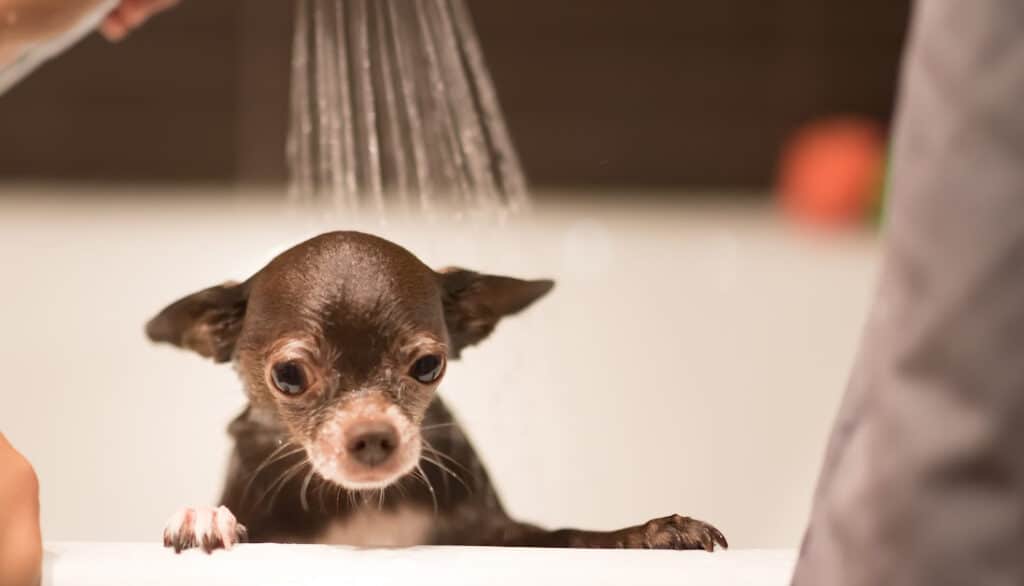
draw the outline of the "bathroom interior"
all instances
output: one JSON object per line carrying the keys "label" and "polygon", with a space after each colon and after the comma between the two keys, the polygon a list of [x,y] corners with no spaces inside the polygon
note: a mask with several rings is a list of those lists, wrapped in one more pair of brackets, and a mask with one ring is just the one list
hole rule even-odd
{"label": "bathroom interior", "polygon": [[826,442],[855,354],[879,268],[886,151],[909,2],[677,2],[670,0],[466,0],[501,110],[529,187],[529,201],[503,214],[473,214],[464,201],[367,214],[325,198],[298,201],[287,147],[294,132],[295,2],[183,2],[118,44],[92,35],[0,95],[0,266],[5,266],[0,345],[10,375],[0,403],[0,429],[34,465],[40,480],[43,536],[47,543],[158,543],[165,519],[179,506],[217,502],[231,448],[225,427],[246,404],[234,370],[147,341],[142,327],[158,310],[188,292],[250,275],[288,247],[322,232],[341,229],[371,232],[405,246],[433,268],[452,266],[557,282],[549,295],[451,364],[440,392],[473,439],[509,512],[542,526],[611,529],[676,512],[712,522],[728,536],[731,551],[780,552],[772,584],[782,584],[802,537]]}

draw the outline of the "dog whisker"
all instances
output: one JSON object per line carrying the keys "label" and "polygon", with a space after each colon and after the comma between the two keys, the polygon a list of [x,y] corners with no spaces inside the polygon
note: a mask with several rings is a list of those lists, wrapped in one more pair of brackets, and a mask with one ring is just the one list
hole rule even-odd
{"label": "dog whisker", "polygon": [[272,483],[268,487],[261,499],[269,494],[270,498],[268,504],[268,510],[273,510],[273,506],[276,499],[287,483],[296,475],[301,471],[303,467],[309,464],[309,460],[303,457],[303,460],[288,468]]}
{"label": "dog whisker", "polygon": [[304,512],[309,512],[307,494],[309,485],[315,473],[316,472],[311,466],[309,471],[305,477],[300,490],[300,502]]}
{"label": "dog whisker", "polygon": [[458,467],[468,474],[472,474],[472,471],[456,459],[436,448],[430,442],[424,438],[421,438],[424,446],[429,452],[440,457],[449,462],[453,465]]}
{"label": "dog whisker", "polygon": [[342,510],[342,495],[346,496],[344,502],[350,507],[353,506],[353,501],[351,491],[338,484],[334,484],[336,491],[336,495],[335,499],[336,505],[336,511],[339,512]]}
{"label": "dog whisker", "polygon": [[434,515],[438,515],[438,504],[435,491],[429,479],[423,470],[421,465],[417,463],[416,472],[413,477],[421,480],[425,485],[430,493],[433,504],[433,509]]}
{"label": "dog whisker", "polygon": [[403,484],[404,478],[396,482],[393,486],[399,491],[400,495],[403,499],[407,499],[407,493]]}
{"label": "dog whisker", "polygon": [[[454,466],[461,468],[471,479],[476,480],[476,474],[454,458],[437,449],[428,441],[423,438],[424,447],[427,453],[431,455],[435,455],[442,460],[446,460]],[[460,482],[471,494],[473,491],[462,478],[440,460],[435,462],[429,459],[427,461],[435,465],[443,471],[450,475]]]}
{"label": "dog whisker", "polygon": [[293,464],[295,465],[290,466],[280,473],[267,485],[256,499],[253,505],[257,506],[262,502],[264,498],[268,496],[273,488],[287,476],[290,471],[299,465],[299,463]]}
{"label": "dog whisker", "polygon": [[318,497],[318,502],[320,506],[320,513],[326,513],[327,509],[324,500],[324,492],[328,485],[328,483],[321,480],[318,485],[317,493]]}
{"label": "dog whisker", "polygon": [[468,492],[472,493],[473,491],[469,485],[457,474],[441,462],[437,460],[432,459],[425,454],[420,458],[438,468],[443,472],[452,477],[461,484]]}
{"label": "dog whisker", "polygon": [[[245,502],[255,480],[266,467],[272,464],[290,457],[303,451],[302,447],[297,445],[290,441],[287,441],[270,453],[256,468],[252,473],[243,491],[241,498],[241,503]],[[282,451],[291,446],[293,448],[283,453]]]}
{"label": "dog whisker", "polygon": [[419,429],[423,432],[444,428],[450,427],[454,427],[458,425],[456,422],[448,422],[446,423],[434,424],[426,426],[423,426]]}

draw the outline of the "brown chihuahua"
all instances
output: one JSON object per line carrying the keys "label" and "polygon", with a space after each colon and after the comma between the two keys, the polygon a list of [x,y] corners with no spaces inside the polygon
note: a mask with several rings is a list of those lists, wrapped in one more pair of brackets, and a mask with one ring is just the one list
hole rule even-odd
{"label": "brown chihuahua", "polygon": [[236,442],[220,508],[183,508],[171,518],[164,532],[164,544],[178,551],[197,546],[208,552],[242,541],[322,543],[367,546],[409,546],[423,544],[622,548],[706,549],[728,546],[723,534],[710,525],[678,514],[617,531],[547,530],[513,520],[505,512],[476,453],[435,392],[450,360],[491,334],[500,318],[519,312],[553,289],[551,280],[526,281],[454,269],[436,273],[399,245],[355,231],[320,235],[283,253],[243,284],[230,283],[200,291],[169,306],[147,325],[148,338],[188,349],[219,362],[234,361],[250,404],[228,427]]}

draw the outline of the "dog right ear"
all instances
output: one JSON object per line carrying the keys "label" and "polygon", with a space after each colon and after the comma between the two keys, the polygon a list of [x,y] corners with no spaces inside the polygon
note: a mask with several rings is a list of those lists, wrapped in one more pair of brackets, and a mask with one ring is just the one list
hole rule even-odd
{"label": "dog right ear", "polygon": [[180,348],[188,349],[217,362],[228,362],[231,358],[242,326],[248,299],[248,283],[236,283],[230,282],[197,292],[173,303],[146,324],[146,335],[154,342],[169,343]]}

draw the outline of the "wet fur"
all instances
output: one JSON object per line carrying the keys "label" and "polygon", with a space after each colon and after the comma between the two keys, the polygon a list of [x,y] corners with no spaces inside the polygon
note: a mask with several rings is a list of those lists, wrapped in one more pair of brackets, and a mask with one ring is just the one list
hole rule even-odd
{"label": "wet fur", "polygon": [[[434,544],[576,547],[629,547],[712,550],[727,543],[720,532],[706,523],[675,515],[617,531],[547,530],[510,518],[469,440],[436,393],[436,386],[419,385],[404,375],[408,361],[424,348],[442,348],[451,360],[492,333],[501,318],[521,311],[550,290],[553,283],[484,275],[456,268],[435,273],[398,245],[363,233],[337,232],[320,236],[286,251],[248,281],[210,288],[173,303],[146,326],[150,339],[182,347],[219,362],[234,361],[250,404],[228,427],[235,444],[221,501],[247,530],[249,540],[259,542],[343,542],[358,546]],[[421,433],[423,451],[415,468],[383,489],[350,491],[316,473],[307,451],[327,423],[354,402],[368,397],[391,404]],[[267,384],[267,367],[277,356],[302,351],[322,379],[315,395],[284,399]],[[189,546],[188,535],[169,546]]]}

